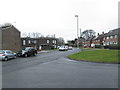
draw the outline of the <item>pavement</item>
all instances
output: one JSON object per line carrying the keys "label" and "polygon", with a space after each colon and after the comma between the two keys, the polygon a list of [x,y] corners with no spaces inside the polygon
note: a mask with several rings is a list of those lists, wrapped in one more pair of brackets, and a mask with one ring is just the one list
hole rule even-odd
{"label": "pavement", "polygon": [[44,53],[49,53],[51,51],[44,50],[36,52],[39,54]]}
{"label": "pavement", "polygon": [[19,58],[5,62],[3,62],[2,67],[3,72],[2,75],[2,87],[5,88],[118,88],[118,64],[113,64],[95,63],[79,61],[76,61],[68,59],[67,56],[80,51],[81,50],[75,49],[72,50],[66,51],[57,51],[59,50],[52,51],[48,52],[50,53],[44,52],[39,54],[35,57],[21,58]]}

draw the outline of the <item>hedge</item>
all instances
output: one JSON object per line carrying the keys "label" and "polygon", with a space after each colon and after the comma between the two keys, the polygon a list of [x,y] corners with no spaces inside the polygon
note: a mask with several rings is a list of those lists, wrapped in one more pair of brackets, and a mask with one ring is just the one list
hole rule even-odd
{"label": "hedge", "polygon": [[95,48],[101,48],[101,45],[95,45]]}
{"label": "hedge", "polygon": [[120,51],[120,45],[114,44],[110,45],[109,44],[109,49],[119,49]]}

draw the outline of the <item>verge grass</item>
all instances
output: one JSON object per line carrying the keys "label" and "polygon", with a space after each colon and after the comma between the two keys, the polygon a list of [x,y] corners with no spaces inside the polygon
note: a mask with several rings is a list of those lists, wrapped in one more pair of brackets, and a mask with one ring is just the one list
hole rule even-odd
{"label": "verge grass", "polygon": [[118,62],[119,56],[118,52],[120,52],[120,50],[107,50],[101,49],[103,50],[99,50],[85,51],[81,52],[73,54],[74,55],[69,55],[68,58],[76,60],[88,61],[93,62],[109,63],[120,63],[120,59]]}

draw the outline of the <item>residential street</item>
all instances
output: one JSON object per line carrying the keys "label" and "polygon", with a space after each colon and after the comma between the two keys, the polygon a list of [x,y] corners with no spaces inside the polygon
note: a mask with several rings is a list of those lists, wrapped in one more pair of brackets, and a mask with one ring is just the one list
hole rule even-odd
{"label": "residential street", "polygon": [[95,63],[87,62],[71,60],[65,57],[67,56],[80,51],[81,50],[76,49],[75,47],[73,50],[65,51],[60,51],[56,50],[54,51],[42,52],[37,55],[38,56],[32,57],[26,57],[28,58],[21,57],[7,61],[4,61],[2,64],[2,84],[3,88],[118,88],[118,66],[117,64],[113,64]]}

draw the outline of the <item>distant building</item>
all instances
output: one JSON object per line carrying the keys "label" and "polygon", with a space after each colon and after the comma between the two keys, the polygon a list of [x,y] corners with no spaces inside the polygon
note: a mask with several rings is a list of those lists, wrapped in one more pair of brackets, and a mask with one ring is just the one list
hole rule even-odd
{"label": "distant building", "polygon": [[98,35],[94,37],[91,37],[83,42],[84,45],[91,47],[91,45],[98,45],[103,46],[107,46],[115,44],[117,45],[120,44],[120,39],[119,41],[120,35],[120,28],[112,30],[111,29],[108,33],[104,33],[104,32],[101,34],[98,33]]}
{"label": "distant building", "polygon": [[99,34],[95,37],[94,36],[93,43],[95,45],[103,45],[104,44],[104,40],[103,40],[105,36],[107,33],[102,32],[102,34],[97,33]]}
{"label": "distant building", "polygon": [[119,29],[115,29],[110,31],[105,35],[103,41],[104,39],[103,44],[104,42],[104,46],[114,44],[118,44],[118,39],[120,39],[119,35],[120,33],[120,27]]}
{"label": "distant building", "polygon": [[58,44],[60,44],[59,40],[57,38],[47,37],[34,38],[26,37],[22,37],[21,40],[22,45],[22,49],[24,49],[26,47],[33,47],[37,49],[38,50],[43,50],[50,49],[57,48]]}
{"label": "distant building", "polygon": [[4,25],[0,27],[0,49],[4,50],[5,49],[15,51],[15,52],[21,50],[21,46],[20,35],[20,31],[12,25]]}
{"label": "distant building", "polygon": [[63,45],[64,41],[62,38],[48,37],[41,37],[37,38],[23,37],[21,39],[21,33],[17,28],[10,24],[6,24],[1,26],[0,27],[0,50],[4,50],[8,49],[6,50],[11,50],[15,52],[19,51],[25,48],[26,47],[33,47],[37,49],[37,50],[41,50],[52,49],[56,48],[61,45]]}

